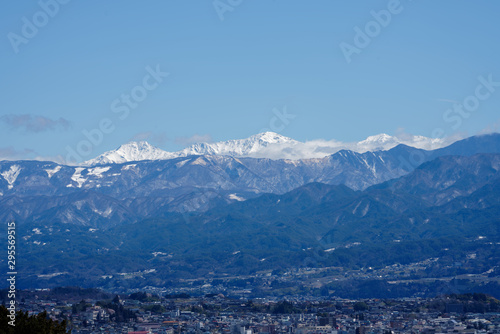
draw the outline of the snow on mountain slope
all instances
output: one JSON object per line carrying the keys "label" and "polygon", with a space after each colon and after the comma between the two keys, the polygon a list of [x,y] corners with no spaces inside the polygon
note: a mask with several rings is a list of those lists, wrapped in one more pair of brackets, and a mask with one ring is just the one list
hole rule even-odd
{"label": "snow on mountain slope", "polygon": [[8,183],[9,185],[9,189],[11,189],[13,188],[13,184],[16,180],[21,170],[21,167],[17,165],[13,165],[9,167],[11,168],[10,169],[5,171],[0,174]]}
{"label": "snow on mountain slope", "polygon": [[194,155],[227,155],[235,157],[245,157],[279,159],[290,159],[294,160],[324,157],[345,149],[360,153],[371,151],[387,150],[401,144],[428,150],[440,148],[450,144],[450,140],[444,139],[436,139],[413,135],[393,136],[382,134],[371,136],[361,142],[343,142],[332,140],[316,140],[300,142],[273,132],[264,132],[245,139],[231,140],[213,143],[198,143],[176,152],[168,152],[155,147],[146,142],[131,142],[121,146],[116,150],[106,152],[96,158],[82,163],[88,166],[146,160],[163,160]]}
{"label": "snow on mountain slope", "polygon": [[264,132],[245,139],[222,141],[224,142],[210,143],[203,143],[195,144],[179,152],[181,156],[196,155],[228,155],[238,157],[245,157],[259,152],[264,148],[274,145],[282,145],[280,144],[294,145],[300,143],[292,139],[273,132]]}
{"label": "snow on mountain slope", "polygon": [[117,163],[116,164],[132,161],[153,160],[164,160],[176,157],[175,154],[159,149],[144,141],[132,142],[122,145],[116,150],[108,151],[97,157],[82,163],[87,166],[96,165]]}
{"label": "snow on mountain slope", "polygon": [[231,140],[214,143],[198,143],[177,152],[168,152],[155,147],[146,142],[131,142],[121,146],[116,150],[106,152],[94,159],[86,161],[82,164],[87,166],[115,163],[122,163],[131,161],[154,160],[163,160],[192,155],[226,155],[238,157],[250,156],[271,145],[290,144],[295,144],[299,142],[272,132],[267,132],[255,135],[245,139]]}
{"label": "snow on mountain slope", "polygon": [[440,139],[429,138],[422,136],[406,135],[394,136],[390,136],[386,134],[378,134],[380,135],[371,136],[364,140],[359,142],[342,142],[334,140],[314,140],[303,142],[294,141],[292,142],[285,142],[267,146],[262,148],[256,152],[250,152],[249,157],[259,158],[282,159],[288,159],[297,160],[301,159],[322,158],[342,150],[348,150],[359,153],[382,151],[388,150],[400,144],[422,149],[431,150],[444,147],[456,141],[450,138]]}
{"label": "snow on mountain slope", "polygon": [[450,144],[446,141],[438,138],[430,138],[422,136],[409,135],[405,135],[398,137],[385,134],[380,134],[378,135],[370,136],[366,139],[357,143],[355,143],[351,150],[361,153],[369,151],[387,150],[401,144],[403,144],[417,148],[429,150],[440,148]]}

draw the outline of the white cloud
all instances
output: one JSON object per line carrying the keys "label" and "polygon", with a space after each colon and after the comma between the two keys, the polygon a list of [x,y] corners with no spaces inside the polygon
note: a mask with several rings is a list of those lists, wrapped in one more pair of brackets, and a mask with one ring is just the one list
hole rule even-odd
{"label": "white cloud", "polygon": [[463,137],[447,137],[442,139],[436,138],[430,138],[408,134],[400,131],[397,135],[391,136],[383,134],[371,136],[364,140],[359,142],[343,142],[335,140],[314,140],[303,142],[273,144],[263,148],[257,152],[252,153],[251,156],[255,157],[275,159],[295,159],[321,158],[335,153],[341,150],[349,150],[361,153],[371,151],[388,150],[400,144],[428,150],[431,150],[447,146]]}

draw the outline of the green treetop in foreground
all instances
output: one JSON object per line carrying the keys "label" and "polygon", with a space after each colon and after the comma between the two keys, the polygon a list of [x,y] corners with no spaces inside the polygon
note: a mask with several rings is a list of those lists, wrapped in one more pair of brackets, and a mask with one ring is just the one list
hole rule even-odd
{"label": "green treetop in foreground", "polygon": [[15,326],[8,325],[9,320],[8,316],[9,312],[6,307],[2,305],[0,308],[0,334],[31,334],[35,333],[40,334],[64,334],[69,333],[66,329],[66,321],[58,322],[48,318],[45,311],[37,315],[28,316],[28,312],[19,311],[16,313]]}

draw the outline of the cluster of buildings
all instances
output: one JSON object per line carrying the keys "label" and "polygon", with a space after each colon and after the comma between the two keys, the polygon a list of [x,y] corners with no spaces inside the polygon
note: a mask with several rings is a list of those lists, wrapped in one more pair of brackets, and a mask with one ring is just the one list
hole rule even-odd
{"label": "cluster of buildings", "polygon": [[20,307],[33,315],[45,310],[52,319],[60,321],[65,319],[73,334],[93,333],[126,334],[222,333],[251,334],[275,334],[279,333],[316,334],[324,333],[339,334],[368,334],[414,333],[435,334],[441,333],[456,334],[500,334],[500,313],[487,313],[481,314],[463,313],[463,307],[456,304],[445,304],[445,310],[436,309],[432,300],[419,298],[411,299],[390,300],[370,299],[361,301],[338,299],[324,299],[318,298],[307,301],[282,301],[267,299],[250,300],[226,298],[222,295],[213,295],[199,297],[152,297],[142,301],[125,298],[121,299],[115,298],[113,305],[109,299],[104,303],[97,300],[87,299],[79,301],[59,300],[39,298],[22,300]]}

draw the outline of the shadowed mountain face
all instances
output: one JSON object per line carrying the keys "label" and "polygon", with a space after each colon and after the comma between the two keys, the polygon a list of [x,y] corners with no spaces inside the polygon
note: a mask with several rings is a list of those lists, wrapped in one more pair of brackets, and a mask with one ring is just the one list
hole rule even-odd
{"label": "shadowed mountain face", "polygon": [[[423,164],[409,174],[363,190],[353,190],[347,186],[310,183],[281,194],[266,194],[243,201],[235,200],[231,205],[222,202],[202,213],[189,212],[173,213],[162,211],[157,197],[152,196],[134,205],[147,207],[158,215],[133,223],[130,217],[138,219],[136,210],[107,195],[87,190],[66,194],[72,204],[58,203],[58,196],[46,196],[46,205],[52,207],[40,221],[20,223],[18,232],[23,253],[21,286],[72,284],[109,287],[124,284],[131,287],[150,285],[162,286],[175,279],[205,277],[210,272],[220,275],[248,275],[264,270],[289,270],[294,268],[335,266],[344,268],[377,267],[399,263],[406,264],[432,258],[443,258],[451,262],[472,252],[481,259],[476,269],[483,273],[500,260],[498,250],[491,247],[500,241],[500,154],[478,154],[470,156],[443,156]],[[3,200],[15,209],[10,214],[20,214],[33,209],[30,197],[12,197]],[[92,212],[100,212],[97,216],[114,215],[112,221],[122,220],[119,226],[108,221],[82,221],[93,216]],[[138,281],[123,281],[123,272],[148,272]],[[188,192],[171,195],[183,203],[200,199]],[[60,223],[63,212],[73,214],[73,223]],[[41,273],[45,275],[57,274],[50,282],[38,280]],[[118,210],[106,212],[107,208],[114,205]],[[437,272],[444,276],[444,268]]]}
{"label": "shadowed mountain face", "polygon": [[479,154],[471,157],[455,156],[449,156],[441,157],[421,165],[411,174],[399,179],[390,181],[373,187],[375,189],[389,189],[397,193],[415,195],[432,205],[443,205],[453,200],[458,197],[467,196],[473,193],[486,185],[496,181],[499,177],[500,163],[498,154]]}
{"label": "shadowed mountain face", "polygon": [[[309,183],[316,182],[332,185],[344,185],[355,190],[361,190],[407,174],[424,162],[449,155],[469,156],[478,153],[500,153],[500,134],[469,138],[442,149],[426,151],[401,145],[387,151],[359,153],[344,150],[322,159],[292,160],[278,160],[245,158],[217,155],[181,157],[167,160],[145,161],[87,167],[76,167],[60,165],[50,162],[26,161],[0,161],[0,218],[4,221],[65,223],[104,228],[133,222],[152,217],[163,217],[175,212],[205,211],[209,209],[253,198],[265,193],[282,194]],[[451,175],[415,174],[415,181],[407,180],[408,184],[390,183],[395,192],[418,185],[426,189],[443,188],[439,193],[423,196],[423,205],[428,202],[441,204],[462,193],[476,189],[478,180],[471,174],[467,179],[450,170]],[[459,177],[462,183],[457,186],[456,193],[447,190],[447,183]],[[481,166],[490,170],[481,170],[477,172],[486,177],[493,167]],[[441,160],[433,160],[434,169],[440,169]],[[397,201],[388,204],[392,207],[399,205]],[[415,188],[413,196],[419,194],[419,190]]]}

